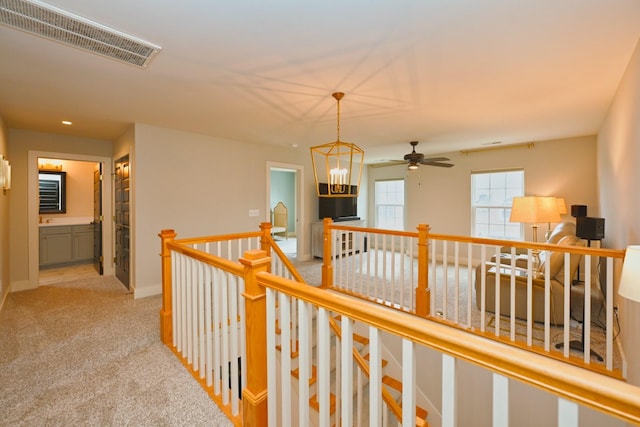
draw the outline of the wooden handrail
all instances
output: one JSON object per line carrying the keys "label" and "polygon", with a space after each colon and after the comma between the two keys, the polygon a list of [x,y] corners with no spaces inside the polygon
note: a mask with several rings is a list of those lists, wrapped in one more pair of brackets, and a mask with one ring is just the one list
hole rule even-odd
{"label": "wooden handrail", "polygon": [[267,273],[260,273],[256,275],[258,283],[312,304],[343,315],[349,318],[366,323],[386,332],[409,339],[415,342],[505,376],[533,386],[560,397],[597,410],[627,422],[640,424],[640,388],[606,376],[570,365],[512,346],[467,333],[450,326],[423,319],[378,305],[373,306],[369,303],[337,294],[327,292]]}
{"label": "wooden handrail", "polygon": [[625,251],[616,249],[596,248],[576,246],[569,246],[554,244],[506,240],[481,238],[465,236],[438,234],[430,234],[429,238],[435,240],[456,241],[458,242],[489,245],[494,246],[502,246],[513,247],[521,249],[536,249],[542,251],[551,250],[549,251],[569,252],[577,254],[617,258],[624,258]]}
{"label": "wooden handrail", "polygon": [[284,253],[271,237],[269,236],[271,250],[274,251],[278,258],[279,258],[286,268],[291,274],[296,281],[302,283],[307,283],[295,267]]}
{"label": "wooden handrail", "polygon": [[175,241],[182,244],[188,245],[202,243],[208,243],[221,241],[238,240],[247,238],[258,237],[262,236],[262,231],[258,231],[254,232],[234,233],[231,234],[207,236],[187,238],[176,240]]}
{"label": "wooden handrail", "polygon": [[188,247],[181,242],[174,241],[172,242],[167,242],[166,247],[174,251],[186,255],[192,258],[238,276],[242,276],[244,270],[242,266],[237,262],[232,261]]}
{"label": "wooden handrail", "polygon": [[[598,248],[574,246],[567,246],[552,244],[510,240],[482,238],[469,236],[453,235],[429,233],[429,240],[436,240],[451,241],[465,243],[471,243],[481,245],[502,246],[513,247],[521,249],[536,249],[542,251],[548,250],[566,252],[603,257],[624,258],[625,251],[616,249]],[[337,225],[336,223],[330,223],[330,229],[349,231],[356,231],[377,234],[392,235],[418,238],[420,233],[394,230],[386,230],[363,227]]]}
{"label": "wooden handrail", "polygon": [[391,230],[372,228],[356,226],[346,226],[333,222],[330,227],[331,229],[347,231],[355,231],[364,232],[372,234],[379,234],[399,236],[406,237],[412,237],[417,238],[418,234],[415,232],[404,231],[398,230]]}

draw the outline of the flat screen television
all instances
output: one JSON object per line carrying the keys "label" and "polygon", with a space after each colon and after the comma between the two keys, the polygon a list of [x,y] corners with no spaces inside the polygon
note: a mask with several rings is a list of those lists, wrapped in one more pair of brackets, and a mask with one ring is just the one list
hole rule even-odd
{"label": "flat screen television", "polygon": [[[356,195],[351,197],[319,197],[319,219],[330,218],[334,220],[347,219],[357,219],[357,199]],[[327,194],[327,184],[320,183],[319,186],[320,194]],[[352,186],[351,194],[357,194],[356,186]]]}

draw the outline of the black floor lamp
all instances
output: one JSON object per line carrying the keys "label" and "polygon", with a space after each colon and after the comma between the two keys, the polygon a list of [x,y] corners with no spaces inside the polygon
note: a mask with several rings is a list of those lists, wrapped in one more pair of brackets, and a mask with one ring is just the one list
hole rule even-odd
{"label": "black floor lamp", "polygon": [[[584,216],[578,216],[576,219],[576,236],[587,241],[590,248],[592,240],[600,240],[604,239],[604,218],[596,218]],[[571,340],[569,344],[570,349],[576,350],[584,352],[585,332],[585,327],[584,323],[586,318],[585,311],[586,304],[583,301],[583,308],[581,340]],[[591,355],[596,357],[600,361],[604,361],[603,357],[593,350],[591,350]],[[555,348],[562,348],[565,343],[557,343]],[[590,272],[585,272],[585,274],[590,274]],[[586,294],[586,284],[585,286],[585,296]]]}

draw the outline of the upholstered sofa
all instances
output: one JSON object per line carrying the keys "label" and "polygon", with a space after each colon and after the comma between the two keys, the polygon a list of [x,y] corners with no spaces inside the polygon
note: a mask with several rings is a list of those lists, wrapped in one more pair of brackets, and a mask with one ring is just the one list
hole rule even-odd
{"label": "upholstered sofa", "polygon": [[[569,266],[569,282],[565,284],[564,263],[564,252],[550,252],[550,256],[546,257],[544,251],[540,255],[541,262],[532,281],[533,320],[537,322],[544,322],[545,281],[544,276],[547,262],[550,268],[550,319],[552,324],[561,325],[564,321],[564,286],[571,286],[570,292],[572,317],[581,321],[583,316],[582,311],[584,295],[584,283],[573,285],[573,280],[581,260],[582,256],[578,254],[571,254]],[[477,266],[475,274],[475,294],[477,307],[481,310],[481,290],[482,276],[484,271],[486,293],[486,301],[485,310],[495,313],[495,284],[498,279],[500,286],[500,311],[502,315],[510,315],[511,270],[509,257],[502,258],[496,263],[495,258],[489,262]],[[519,266],[515,280],[515,318],[527,319],[527,288],[526,265],[522,263],[521,257],[518,261]],[[557,225],[545,243],[565,246],[585,246],[585,242],[575,236],[575,224],[568,222]],[[596,319],[603,305],[602,293],[597,285],[597,281],[592,281],[591,303],[592,307],[592,319]],[[501,270],[496,276],[496,266]]]}

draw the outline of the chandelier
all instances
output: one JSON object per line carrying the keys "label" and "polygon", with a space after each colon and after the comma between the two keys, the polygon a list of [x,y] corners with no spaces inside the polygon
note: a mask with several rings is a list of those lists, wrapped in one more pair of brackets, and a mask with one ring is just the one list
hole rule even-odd
{"label": "chandelier", "polygon": [[355,144],[340,141],[340,101],[345,95],[341,92],[332,93],[337,102],[337,137],[336,141],[310,148],[317,193],[319,197],[356,197],[359,193],[364,157],[364,151]]}

